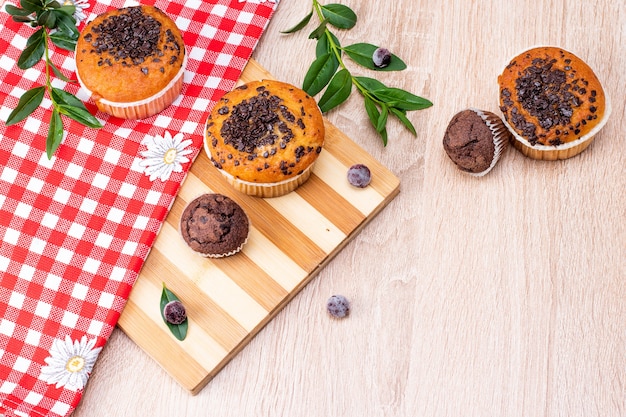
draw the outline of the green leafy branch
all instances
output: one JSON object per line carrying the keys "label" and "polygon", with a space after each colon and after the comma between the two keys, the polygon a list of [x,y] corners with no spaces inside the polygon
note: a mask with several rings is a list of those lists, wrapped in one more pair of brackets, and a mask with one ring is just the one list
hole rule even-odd
{"label": "green leafy branch", "polygon": [[386,51],[389,56],[386,65],[377,65],[373,58],[375,53],[379,53],[383,49],[370,43],[358,43],[346,46],[341,46],[339,39],[329,30],[329,26],[345,30],[353,28],[357,21],[357,16],[350,7],[340,4],[321,5],[318,0],[312,0],[312,9],[298,24],[282,32],[288,34],[298,32],[308,25],[315,13],[321,23],[309,34],[309,38],[317,41],[315,59],[310,66],[303,81],[303,89],[313,97],[324,90],[318,102],[321,111],[325,113],[345,102],[350,95],[354,86],[364,98],[364,105],[370,121],[386,147],[388,141],[387,124],[390,115],[396,117],[413,135],[417,134],[416,129],[406,115],[408,111],[419,110],[433,106],[430,101],[399,88],[389,87],[374,78],[353,75],[343,61],[344,54],[363,67],[376,71],[403,71],[407,65],[397,56]]}
{"label": "green leafy branch", "polygon": [[88,127],[97,128],[102,127],[101,123],[88,111],[82,101],[72,94],[52,86],[52,73],[58,78],[65,82],[71,82],[50,59],[50,43],[65,50],[74,51],[79,35],[74,14],[76,9],[74,5],[63,5],[55,0],[20,0],[21,8],[7,3],[6,9],[14,21],[28,24],[34,28],[38,28],[27,40],[25,49],[21,53],[16,64],[19,68],[25,70],[34,66],[43,58],[45,63],[46,82],[44,86],[35,87],[25,92],[19,100],[16,108],[11,112],[6,121],[6,126],[18,123],[25,119],[39,107],[46,92],[51,99],[53,108],[46,143],[46,150],[49,160],[62,142],[64,129],[61,115],[68,117]]}

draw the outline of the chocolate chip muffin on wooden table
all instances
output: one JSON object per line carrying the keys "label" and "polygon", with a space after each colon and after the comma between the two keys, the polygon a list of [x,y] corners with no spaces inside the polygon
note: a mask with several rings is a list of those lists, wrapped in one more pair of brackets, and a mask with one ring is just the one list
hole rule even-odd
{"label": "chocolate chip muffin on wooden table", "polygon": [[100,15],[86,25],[79,37],[76,48],[76,66],[78,79],[82,87],[89,91],[99,110],[125,119],[143,119],[158,113],[165,109],[179,96],[182,89],[186,55],[182,36],[175,24],[166,14],[156,7],[143,5],[113,10]]}
{"label": "chocolate chip muffin on wooden table", "polygon": [[512,59],[498,78],[500,108],[514,137],[513,145],[528,157],[549,160],[564,159],[577,155],[590,145],[594,137],[606,123],[611,111],[610,101],[597,76],[587,64],[575,55],[561,48],[549,46],[540,46],[523,52]]}
{"label": "chocolate chip muffin on wooden table", "polygon": [[470,108],[461,111],[454,115],[446,129],[443,140],[443,147],[448,156],[456,165],[461,170],[475,176],[482,176],[488,173],[497,163],[510,140],[511,134],[498,116],[494,113],[474,108]]}
{"label": "chocolate chip muffin on wooden table", "polygon": [[207,120],[205,134],[205,148],[212,162],[236,189],[249,195],[261,197],[277,197],[293,191],[309,178],[313,166],[323,148],[325,132],[323,117],[315,100],[300,89],[287,83],[271,80],[264,80],[247,83],[225,94],[213,108]]}

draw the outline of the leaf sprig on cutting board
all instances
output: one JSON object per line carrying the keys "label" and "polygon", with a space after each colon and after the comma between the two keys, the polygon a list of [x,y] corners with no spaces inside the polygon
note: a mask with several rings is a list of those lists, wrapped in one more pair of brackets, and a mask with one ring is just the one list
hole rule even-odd
{"label": "leaf sprig on cutting board", "polygon": [[402,89],[388,86],[374,78],[353,75],[343,61],[344,54],[363,67],[376,71],[402,71],[408,67],[398,56],[392,54],[387,66],[381,67],[375,64],[373,56],[380,47],[369,43],[357,43],[342,47],[338,38],[329,28],[331,27],[344,30],[351,29],[356,25],[357,17],[353,10],[342,4],[320,4],[318,0],[312,0],[312,9],[298,24],[282,32],[288,34],[297,32],[307,27],[315,13],[320,22],[309,35],[309,39],[316,40],[316,57],[310,66],[305,76],[302,88],[313,97],[324,90],[318,102],[321,111],[325,113],[345,102],[351,94],[354,86],[364,98],[364,106],[370,121],[386,147],[388,141],[387,122],[390,116],[395,116],[413,135],[417,134],[416,129],[406,115],[408,111],[420,110],[432,106],[430,101]]}
{"label": "leaf sprig on cutting board", "polygon": [[46,80],[45,85],[35,87],[25,92],[19,100],[17,106],[9,115],[6,121],[6,125],[12,125],[20,122],[25,119],[40,106],[47,92],[52,102],[52,110],[46,143],[46,152],[49,160],[55,152],[63,139],[64,129],[61,114],[91,128],[100,128],[103,124],[88,111],[83,102],[74,95],[52,85],[52,74],[64,82],[74,82],[63,74],[50,58],[50,51],[51,45],[70,51],[74,51],[79,35],[74,16],[76,9],[74,5],[62,4],[55,0],[20,0],[21,8],[7,3],[6,9],[14,21],[27,24],[36,29],[27,40],[25,47],[18,58],[17,65],[20,69],[25,70],[31,68],[43,59],[45,63],[45,70]]}

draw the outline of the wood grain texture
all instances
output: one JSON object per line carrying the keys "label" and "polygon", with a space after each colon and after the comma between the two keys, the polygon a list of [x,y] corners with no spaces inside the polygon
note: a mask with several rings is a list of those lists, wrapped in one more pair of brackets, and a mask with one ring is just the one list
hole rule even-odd
{"label": "wood grain texture", "polygon": [[[200,153],[184,182],[136,282],[129,300],[130,308],[125,308],[118,325],[127,335],[161,365],[172,377],[193,394],[197,394],[312,278],[370,221],[399,193],[400,182],[396,176],[375,160],[344,134],[325,121],[327,128],[324,147],[308,181],[293,192],[278,198],[262,199],[245,195],[235,190],[213,166],[205,152]],[[187,203],[203,193],[219,193],[229,196],[241,205],[249,217],[252,229],[247,242],[236,256],[209,260],[188,249],[179,233],[180,217]],[[162,321],[158,307],[163,282],[184,302],[189,318],[189,331],[186,339],[179,343]],[[349,185],[346,178],[347,169],[355,163],[365,163],[373,172],[371,185],[361,190]],[[242,74],[239,83],[273,77],[251,59]]]}
{"label": "wood grain texture", "polygon": [[[626,175],[624,87],[626,83],[626,3],[613,0],[426,1],[422,0],[370,1],[338,0],[354,9],[359,19],[354,30],[336,32],[343,44],[365,41],[387,46],[408,63],[407,71],[380,75],[387,84],[406,88],[435,102],[433,108],[408,114],[419,132],[417,139],[391,121],[389,145],[383,148],[370,127],[359,94],[354,94],[346,104],[327,115],[330,122],[401,179],[402,192],[303,288],[196,397],[191,395],[121,331],[117,329],[101,355],[75,417],[170,416],[283,416],[290,415],[370,417],[485,417],[623,417],[626,413]],[[467,177],[450,163],[440,143],[452,114],[470,105],[498,113],[496,78],[501,68],[516,52],[536,44],[557,44],[579,55],[594,69],[611,96],[614,107],[612,118],[590,147],[574,159],[556,162],[533,161],[509,147],[499,164],[484,178]],[[283,0],[256,50],[253,57],[276,78],[299,85],[314,55],[314,45],[305,32],[286,36],[279,32],[296,24],[310,9],[310,0]],[[334,293],[342,293],[352,301],[352,314],[348,320],[331,321],[324,312],[325,300]],[[345,60],[359,74],[372,75]],[[269,301],[281,293],[258,296]]]}

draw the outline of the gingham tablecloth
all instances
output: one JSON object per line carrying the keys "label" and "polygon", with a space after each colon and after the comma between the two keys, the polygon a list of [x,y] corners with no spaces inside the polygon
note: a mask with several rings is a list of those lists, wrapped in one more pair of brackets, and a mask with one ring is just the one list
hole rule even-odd
{"label": "gingham tablecloth", "polygon": [[[27,120],[8,128],[4,122],[24,91],[45,82],[43,61],[27,71],[19,70],[16,61],[33,29],[27,25],[14,23],[3,9],[0,16],[0,184],[0,416],[67,416],[76,408],[99,353],[115,326],[135,281],[169,209],[192,162],[202,147],[203,123],[213,104],[227,91],[233,88],[275,9],[276,1],[211,0],[177,0],[147,1],[143,4],[153,4],[171,16],[183,33],[188,59],[181,98],[161,113],[143,121],[122,120],[97,112],[92,102],[87,106],[105,125],[96,131],[65,118],[66,137],[51,161],[46,157],[45,144],[51,104],[48,99]],[[138,4],[120,0],[75,0],[86,7],[79,29],[89,20],[108,10]],[[74,76],[74,53],[52,49],[52,61],[67,75]],[[83,100],[89,99],[77,84],[66,84],[55,80],[54,85],[73,93]],[[174,148],[177,156],[172,164],[163,163],[163,151]]]}

